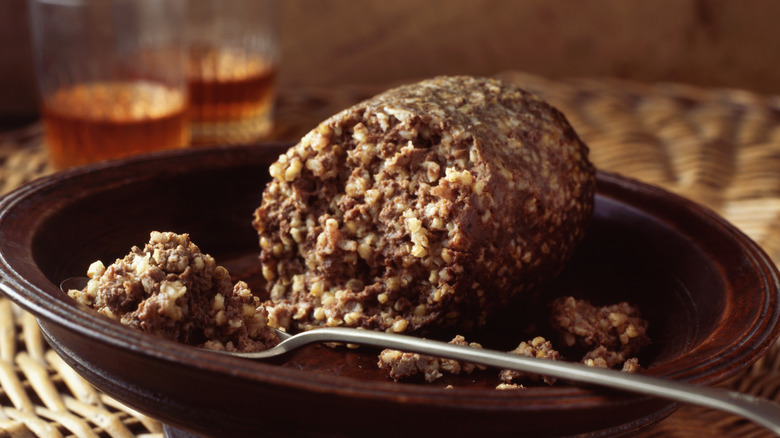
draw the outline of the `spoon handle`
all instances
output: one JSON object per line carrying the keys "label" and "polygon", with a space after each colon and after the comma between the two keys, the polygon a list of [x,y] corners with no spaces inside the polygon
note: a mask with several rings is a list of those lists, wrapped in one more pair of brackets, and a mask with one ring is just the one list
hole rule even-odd
{"label": "spoon handle", "polygon": [[[502,352],[456,345],[443,342],[402,335],[366,330],[358,330],[350,328],[328,327],[304,332],[287,338],[273,350],[281,349],[279,355],[313,343],[332,342],[347,343],[399,350],[446,358],[504,369],[511,369],[578,382],[592,384],[694,404],[734,414],[756,422],[780,436],[780,405],[767,400],[734,391],[607,369],[590,367],[580,364],[549,360],[543,360]],[[243,357],[260,359],[268,356],[262,353],[238,353]]]}

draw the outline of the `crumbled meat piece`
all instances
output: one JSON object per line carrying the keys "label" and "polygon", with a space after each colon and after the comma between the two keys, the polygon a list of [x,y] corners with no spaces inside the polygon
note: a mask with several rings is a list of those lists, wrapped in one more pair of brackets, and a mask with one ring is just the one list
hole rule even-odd
{"label": "crumbled meat piece", "polygon": [[587,353],[583,358],[581,362],[591,367],[608,368],[616,368],[617,366],[622,364],[622,371],[629,372],[638,372],[642,370],[637,357],[626,358],[624,353],[609,350],[603,346],[600,346],[595,349]]}
{"label": "crumbled meat piece", "polygon": [[[646,336],[647,322],[640,317],[637,309],[625,303],[597,308],[582,300],[578,301],[571,297],[565,297],[554,302],[553,320],[558,322],[557,327],[572,340],[574,346],[582,336],[584,345],[590,346],[594,340],[605,342],[587,352],[581,360],[586,366],[606,368],[615,368],[622,365],[622,371],[635,373],[642,371],[637,357],[629,357],[650,341]],[[379,367],[389,369],[390,377],[397,381],[423,374],[426,381],[431,382],[441,377],[445,371],[454,374],[464,373],[473,371],[473,365],[467,370],[465,366],[456,361],[394,350],[385,350],[380,354]],[[553,348],[552,343],[540,335],[529,341],[521,343],[509,353],[542,359],[563,360],[561,353]],[[502,369],[498,375],[500,383],[496,386],[496,390],[508,390],[525,388],[518,381],[544,382],[551,385],[557,381],[554,377],[532,374],[510,369]],[[630,341],[636,337],[627,337],[631,340],[624,344],[620,335],[635,329],[626,328],[629,324],[640,328],[641,336],[645,339]],[[460,334],[450,342],[462,345],[469,345]],[[567,322],[576,320],[577,324]],[[605,321],[609,323],[609,327],[605,326]],[[565,325],[560,321],[567,321]],[[600,331],[595,327],[602,327]]]}
{"label": "crumbled meat piece", "polygon": [[625,355],[621,352],[612,351],[601,345],[590,351],[583,356],[581,362],[591,367],[606,368],[612,368],[626,361]]}
{"label": "crumbled meat piece", "polygon": [[647,333],[648,322],[641,317],[638,309],[625,302],[607,306],[597,307],[585,300],[577,300],[573,297],[562,297],[553,301],[552,310],[552,319],[553,325],[568,346],[578,345],[584,348],[593,349],[601,345],[610,351],[620,353],[625,357],[635,354],[643,347],[650,343]]}
{"label": "crumbled meat piece", "polygon": [[641,371],[641,366],[637,358],[628,358],[624,363],[622,369],[623,372],[637,373]]}
{"label": "crumbled meat piece", "polygon": [[272,178],[252,221],[259,238],[262,266],[273,317],[282,327],[304,330],[319,326],[346,326],[409,333],[428,327],[456,326],[465,329],[484,324],[489,315],[517,296],[556,275],[582,238],[593,209],[595,171],[588,159],[588,150],[561,113],[534,95],[498,80],[467,77],[440,77],[391,90],[326,119],[269,167]]}
{"label": "crumbled meat piece", "polygon": [[380,352],[378,365],[380,369],[388,368],[390,377],[396,381],[407,379],[422,373],[426,382],[433,382],[442,376],[439,359],[429,356],[395,350],[387,349]]}
{"label": "crumbled meat piece", "polygon": [[[389,349],[384,349],[379,355],[378,368],[389,370],[389,376],[396,381],[403,380],[422,374],[426,382],[432,382],[442,377],[443,373],[456,374],[469,374],[479,367],[469,363],[462,363],[456,360],[441,358]],[[468,346],[474,348],[482,348],[479,344],[466,342],[463,336],[457,335],[450,343],[456,345]]]}
{"label": "crumbled meat piece", "polygon": [[524,389],[526,388],[522,385],[514,383],[501,383],[496,386],[495,390],[515,390]]}
{"label": "crumbled meat piece", "polygon": [[67,295],[128,326],[179,342],[217,350],[259,351],[277,344],[279,340],[273,329],[267,326],[268,314],[258,298],[253,295],[244,282],[232,285],[227,269],[217,265],[213,257],[200,251],[187,234],[152,232],[149,243],[142,249],[134,246],[128,255],[107,267],[98,261],[88,268],[89,283],[84,290],[70,290]]}
{"label": "crumbled meat piece", "polygon": [[[560,353],[552,348],[552,344],[543,337],[537,337],[528,342],[523,342],[515,349],[509,352],[511,353],[528,357],[533,357],[545,359],[557,360],[561,359]],[[525,379],[529,379],[533,381],[543,380],[547,384],[552,385],[556,380],[555,378],[546,376],[540,376],[515,370],[504,369],[499,372],[499,379],[506,384],[510,384],[517,380]]]}
{"label": "crumbled meat piece", "polygon": [[[388,369],[390,377],[396,381],[403,380],[422,374],[427,382],[432,382],[442,377],[443,373],[456,374],[470,374],[476,369],[485,369],[485,367],[453,360],[389,349],[385,349],[380,353],[378,365],[380,369]],[[532,357],[556,360],[561,358],[559,352],[553,349],[551,343],[542,337],[537,337],[528,342],[523,342],[515,349],[508,353]],[[515,382],[524,379],[534,381],[542,380],[546,383],[551,385],[555,382],[554,378],[529,374],[518,371],[505,369],[499,372],[500,389],[509,389],[523,387]],[[481,348],[480,344],[468,343],[463,336],[459,335],[449,342],[456,345],[469,346],[475,348]]]}

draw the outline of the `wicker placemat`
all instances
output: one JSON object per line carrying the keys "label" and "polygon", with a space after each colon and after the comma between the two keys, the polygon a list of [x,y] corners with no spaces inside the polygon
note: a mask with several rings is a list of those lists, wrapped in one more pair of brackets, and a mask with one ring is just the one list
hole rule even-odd
{"label": "wicker placemat", "polygon": [[[776,262],[780,260],[780,97],[764,96],[740,90],[705,89],[677,84],[643,84],[616,80],[594,79],[551,80],[519,72],[507,72],[499,75],[543,96],[564,112],[591,150],[591,158],[599,168],[620,173],[666,188],[714,209],[759,243]],[[123,437],[162,436],[160,424],[117,403],[89,386],[47,348],[33,318],[4,299],[0,301],[0,437],[99,436]],[[372,87],[343,87],[336,89],[300,89],[283,91],[279,97],[274,140],[295,140],[324,118],[380,90]],[[42,131],[38,124],[10,133],[0,134],[0,196],[25,182],[51,172],[42,142]],[[725,436],[756,437],[773,436],[760,427],[740,418],[704,408],[684,406],[669,418],[640,434],[649,437],[674,437]],[[775,347],[747,371],[724,385],[780,402],[780,347]]]}

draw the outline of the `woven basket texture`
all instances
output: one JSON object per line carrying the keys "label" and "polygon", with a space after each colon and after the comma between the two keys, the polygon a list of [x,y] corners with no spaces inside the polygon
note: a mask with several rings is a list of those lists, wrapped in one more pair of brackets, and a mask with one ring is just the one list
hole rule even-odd
{"label": "woven basket texture", "polygon": [[[572,79],[550,79],[511,70],[497,75],[545,98],[564,113],[591,151],[591,158],[598,168],[618,173],[665,188],[713,209],[755,240],[777,263],[780,258],[780,96],[765,96],[742,90],[702,88],[672,83],[647,84],[604,78]],[[34,318],[0,296],[0,437],[162,437],[162,425],[97,391],[68,367],[44,342]],[[308,89],[282,90],[277,101],[277,122],[271,140],[296,140],[323,119],[382,90],[375,87],[350,86],[333,89]],[[43,143],[41,125],[34,125],[0,135],[0,196],[22,184],[52,172]],[[720,436],[760,437],[773,436],[760,427],[738,417],[695,406],[683,406],[667,419],[639,434],[646,437],[679,437]],[[752,367],[723,385],[780,402],[780,346],[775,346]]]}

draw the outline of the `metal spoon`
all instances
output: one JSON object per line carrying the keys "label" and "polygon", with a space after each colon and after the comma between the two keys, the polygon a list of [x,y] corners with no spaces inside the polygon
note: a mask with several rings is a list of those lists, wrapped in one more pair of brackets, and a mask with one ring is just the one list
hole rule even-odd
{"label": "metal spoon", "polygon": [[[293,335],[276,329],[282,342],[269,350],[248,353],[238,352],[224,353],[249,359],[263,360],[282,355],[310,344],[332,342],[387,348],[446,358],[503,369],[511,369],[583,383],[598,385],[702,406],[734,414],[756,422],[780,436],[780,405],[768,400],[735,391],[608,369],[589,367],[581,364],[533,358],[498,351],[462,346],[404,335],[342,327],[324,327]],[[83,289],[88,278],[78,277],[64,280],[59,287],[66,292],[70,289]]]}

